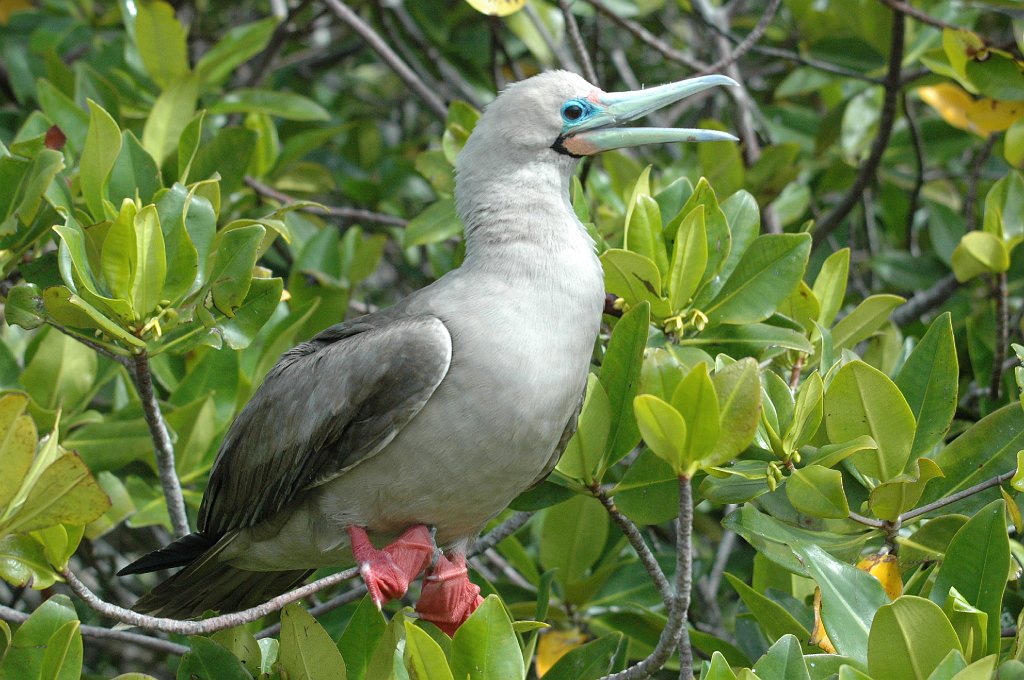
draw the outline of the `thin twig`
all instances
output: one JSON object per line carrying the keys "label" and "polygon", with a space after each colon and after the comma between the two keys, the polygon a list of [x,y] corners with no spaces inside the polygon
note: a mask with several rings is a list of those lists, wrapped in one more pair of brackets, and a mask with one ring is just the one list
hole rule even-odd
{"label": "thin twig", "polygon": [[[117,641],[151,649],[158,652],[181,656],[190,651],[188,647],[170,641],[141,634],[89,625],[81,625],[79,629],[84,637]],[[29,614],[15,610],[0,604],[0,619],[13,623],[22,624],[29,618]]]}
{"label": "thin twig", "polygon": [[966,231],[974,231],[977,227],[977,221],[976,208],[978,188],[983,167],[990,155],[999,136],[998,134],[994,133],[987,138],[985,145],[976,154],[967,177],[967,184],[964,201],[964,212]]}
{"label": "thin twig", "polygon": [[1012,478],[1017,470],[1016,469],[1003,473],[956,493],[902,514],[897,521],[901,524],[912,520],[933,511],[947,506],[980,492],[999,485]]}
{"label": "thin twig", "polygon": [[920,128],[908,98],[904,92],[902,96],[903,109],[907,120],[914,152],[915,166],[915,178],[909,201],[906,231],[906,247],[913,255],[918,250],[915,227],[915,220],[920,204],[920,196],[925,182],[924,171],[924,146]]}
{"label": "thin twig", "polygon": [[888,143],[895,121],[901,84],[901,73],[905,42],[905,19],[903,14],[894,11],[893,16],[887,76],[885,82],[885,92],[878,127],[878,131],[872,144],[868,157],[861,166],[853,184],[832,210],[822,218],[815,228],[813,233],[816,246],[824,243],[827,236],[837,229],[861,197],[865,188],[874,177]]}
{"label": "thin twig", "polygon": [[914,295],[904,304],[894,311],[892,318],[893,323],[900,326],[925,314],[948,299],[957,289],[960,285],[953,274],[949,274],[938,281],[930,288]]}
{"label": "thin twig", "polygon": [[673,596],[671,587],[653,553],[647,545],[635,524],[619,511],[612,500],[596,481],[590,488],[591,492],[605,508],[609,515],[625,536],[650,576],[667,607],[671,606]]}
{"label": "thin twig", "polygon": [[533,516],[533,512],[516,512],[516,513],[498,525],[485,535],[476,541],[471,551],[471,556],[482,553],[493,547],[506,538],[512,535],[525,525],[528,520]]}
{"label": "thin twig", "polygon": [[[333,206],[311,205],[300,209],[301,211],[330,216],[371,225],[406,226],[408,221],[399,217],[357,208]],[[271,198],[283,204],[291,204],[297,202],[295,198],[250,176],[245,176],[244,182],[259,195]]]}
{"label": "thin twig", "polygon": [[134,364],[135,380],[147,423],[154,445],[159,476],[172,526],[173,534],[179,538],[187,535],[190,531],[180,482],[175,467],[174,449],[154,391],[147,353],[143,351],[134,356]]}
{"label": "thin twig", "polygon": [[439,119],[444,120],[447,116],[447,107],[434,90],[427,86],[377,33],[373,28],[341,0],[324,0],[332,11],[368,44],[371,48],[427,106]]}
{"label": "thin twig", "polygon": [[579,72],[580,68],[571,54],[560,43],[556,42],[534,6],[528,3],[523,10],[537,32],[546,46],[557,59],[563,68],[575,72]]}
{"label": "thin twig", "polygon": [[608,17],[614,23],[633,35],[645,44],[654,49],[667,58],[682,64],[695,71],[700,71],[706,68],[706,64],[693,58],[686,53],[669,45],[653,34],[648,31],[640,24],[617,14],[601,0],[587,0],[590,4],[602,14]]}
{"label": "thin twig", "polygon": [[692,679],[692,654],[686,622],[692,582],[692,555],[691,546],[693,511],[691,480],[687,477],[679,477],[679,515],[676,531],[676,570],[675,585],[667,620],[654,650],[644,659],[623,671],[604,676],[601,680],[638,680],[649,677],[663,667],[678,645],[680,661],[681,678]]}
{"label": "thin twig", "polygon": [[851,520],[870,527],[880,529],[885,529],[887,525],[884,521],[866,517],[850,510],[847,517]]}
{"label": "thin twig", "polygon": [[[753,30],[740,42],[717,61],[703,69],[698,75],[714,73],[732,65],[747,52],[753,48],[758,41],[762,38],[770,23],[774,18],[781,4],[781,0],[770,0],[761,17]],[[723,28],[724,35],[728,35],[728,31]]]}
{"label": "thin twig", "polygon": [[1000,398],[1004,364],[1008,350],[1009,340],[1008,282],[1006,272],[1000,272],[992,275],[992,282],[991,291],[995,310],[996,330],[992,364],[992,373],[989,388],[989,398],[995,402]]}
{"label": "thin twig", "polygon": [[576,57],[582,68],[584,77],[593,85],[600,86],[594,66],[583,40],[577,21],[572,12],[569,0],[557,0],[565,21],[566,29],[575,53]]}
{"label": "thin twig", "polygon": [[[316,617],[329,612],[358,600],[366,594],[367,590],[365,584],[359,584],[354,586],[350,589],[334,597],[319,604],[310,607],[307,611],[311,616]],[[258,639],[279,635],[282,625],[278,622],[256,633],[254,637]]]}
{"label": "thin twig", "polygon": [[104,601],[81,582],[67,567],[61,573],[71,590],[91,608],[100,613],[127,625],[183,635],[207,635],[220,630],[252,622],[281,609],[286,605],[357,576],[359,571],[357,566],[302,586],[251,608],[198,621],[185,621],[142,614]]}
{"label": "thin twig", "polygon": [[60,332],[70,337],[101,355],[118,362],[127,367],[131,367],[131,360],[127,354],[117,354],[108,347],[94,341],[80,333],[59,324],[47,318],[44,322]]}
{"label": "thin twig", "polygon": [[880,0],[880,2],[896,12],[913,18],[922,23],[941,29],[946,29],[959,30],[959,27],[932,16],[916,8],[901,0]]}

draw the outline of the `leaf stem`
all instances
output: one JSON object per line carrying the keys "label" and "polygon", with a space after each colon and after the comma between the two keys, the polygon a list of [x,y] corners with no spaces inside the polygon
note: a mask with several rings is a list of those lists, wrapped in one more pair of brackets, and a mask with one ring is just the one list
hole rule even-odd
{"label": "leaf stem", "polygon": [[179,538],[186,535],[190,532],[180,481],[175,468],[174,449],[154,391],[149,363],[148,354],[144,351],[134,355],[135,379],[145,416],[154,445],[159,476],[166,501],[174,535]]}

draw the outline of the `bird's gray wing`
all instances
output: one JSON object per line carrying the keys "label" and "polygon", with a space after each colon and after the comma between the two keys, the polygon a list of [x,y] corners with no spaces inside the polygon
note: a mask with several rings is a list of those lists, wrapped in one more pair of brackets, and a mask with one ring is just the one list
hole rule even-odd
{"label": "bird's gray wing", "polygon": [[441,319],[427,314],[394,319],[385,314],[372,315],[330,328],[283,355],[232,425],[221,446],[200,508],[198,525],[203,534],[216,535],[255,524],[277,512],[301,491],[326,481],[382,449],[418,413],[445,376],[451,360],[451,338]]}

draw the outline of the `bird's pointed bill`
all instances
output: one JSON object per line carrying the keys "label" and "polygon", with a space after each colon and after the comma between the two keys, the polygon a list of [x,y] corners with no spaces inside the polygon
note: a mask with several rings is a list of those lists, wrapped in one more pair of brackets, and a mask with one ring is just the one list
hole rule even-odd
{"label": "bird's pointed bill", "polygon": [[708,75],[641,90],[615,93],[596,92],[580,103],[585,111],[577,120],[565,120],[561,143],[572,155],[590,155],[613,149],[653,143],[721,141],[738,141],[734,135],[714,130],[669,128],[633,128],[620,126],[658,109],[710,88],[722,85],[739,86],[733,79],[721,75]]}

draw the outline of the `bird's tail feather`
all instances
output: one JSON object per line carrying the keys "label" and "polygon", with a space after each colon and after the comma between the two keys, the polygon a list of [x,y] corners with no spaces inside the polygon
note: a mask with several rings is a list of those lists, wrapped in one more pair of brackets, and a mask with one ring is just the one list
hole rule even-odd
{"label": "bird's tail feather", "polygon": [[226,536],[183,569],[161,583],[137,601],[133,607],[136,611],[169,618],[182,619],[197,617],[210,609],[225,613],[251,608],[287,591],[304,580],[313,570],[266,571],[262,572],[239,569],[221,561],[218,556],[234,537]]}

